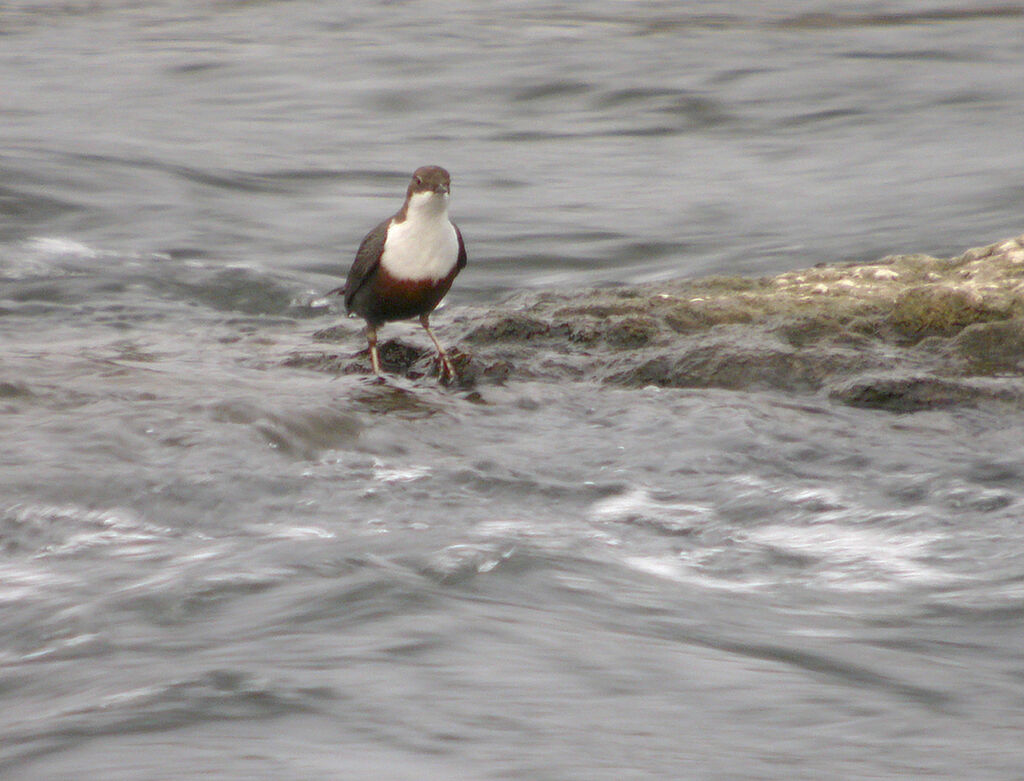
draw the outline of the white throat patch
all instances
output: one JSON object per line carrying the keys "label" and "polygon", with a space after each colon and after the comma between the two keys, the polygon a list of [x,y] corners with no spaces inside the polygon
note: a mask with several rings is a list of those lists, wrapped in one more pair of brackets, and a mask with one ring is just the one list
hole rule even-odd
{"label": "white throat patch", "polygon": [[407,280],[428,280],[437,281],[447,276],[457,264],[458,254],[458,238],[454,227],[448,219],[447,196],[424,192],[413,194],[409,201],[405,220],[399,223],[391,222],[380,263],[392,277]]}

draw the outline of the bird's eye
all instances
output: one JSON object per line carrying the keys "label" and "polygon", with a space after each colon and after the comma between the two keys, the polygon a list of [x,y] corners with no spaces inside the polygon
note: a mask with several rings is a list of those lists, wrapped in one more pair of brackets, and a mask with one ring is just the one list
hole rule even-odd
{"label": "bird's eye", "polygon": [[415,183],[418,184],[422,184],[422,179],[418,176],[414,176],[413,178]]}

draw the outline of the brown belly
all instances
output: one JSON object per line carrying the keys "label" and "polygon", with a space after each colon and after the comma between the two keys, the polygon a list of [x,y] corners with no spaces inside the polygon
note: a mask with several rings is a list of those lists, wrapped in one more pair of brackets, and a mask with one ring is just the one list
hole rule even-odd
{"label": "brown belly", "polygon": [[459,270],[456,266],[448,276],[440,280],[411,280],[397,279],[378,266],[371,279],[366,282],[353,298],[349,309],[374,325],[389,321],[414,318],[431,312],[448,292]]}

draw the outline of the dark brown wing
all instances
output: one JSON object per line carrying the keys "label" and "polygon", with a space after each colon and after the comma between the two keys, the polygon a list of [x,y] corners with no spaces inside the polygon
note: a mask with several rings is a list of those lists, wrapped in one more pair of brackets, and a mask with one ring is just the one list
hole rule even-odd
{"label": "dark brown wing", "polygon": [[346,311],[349,311],[353,297],[372,275],[379,263],[391,218],[379,224],[367,234],[358,248],[355,259],[348,273],[345,285],[331,292],[343,295]]}
{"label": "dark brown wing", "polygon": [[457,268],[460,270],[466,266],[467,262],[467,255],[462,235],[456,224],[452,223],[453,226],[457,235],[458,243],[458,251]]}

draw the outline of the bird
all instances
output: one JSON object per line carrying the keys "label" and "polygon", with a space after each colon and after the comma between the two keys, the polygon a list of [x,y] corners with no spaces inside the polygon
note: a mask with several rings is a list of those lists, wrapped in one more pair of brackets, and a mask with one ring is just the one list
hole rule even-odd
{"label": "bird", "polygon": [[342,295],[347,314],[362,317],[366,323],[365,331],[374,375],[382,376],[377,345],[377,329],[386,322],[417,318],[437,349],[440,379],[455,377],[453,365],[430,326],[429,316],[448,292],[456,276],[467,265],[467,255],[461,231],[449,218],[448,207],[451,190],[450,173],[441,166],[427,165],[416,169],[411,178],[402,207],[392,216],[380,223],[367,234],[360,244],[344,285],[328,293]]}

